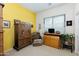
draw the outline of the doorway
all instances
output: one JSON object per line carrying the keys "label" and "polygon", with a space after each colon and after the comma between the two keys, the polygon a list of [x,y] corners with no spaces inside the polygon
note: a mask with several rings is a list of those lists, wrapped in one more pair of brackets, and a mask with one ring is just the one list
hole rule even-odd
{"label": "doorway", "polygon": [[79,13],[77,16],[76,14],[75,25],[75,52],[79,54]]}

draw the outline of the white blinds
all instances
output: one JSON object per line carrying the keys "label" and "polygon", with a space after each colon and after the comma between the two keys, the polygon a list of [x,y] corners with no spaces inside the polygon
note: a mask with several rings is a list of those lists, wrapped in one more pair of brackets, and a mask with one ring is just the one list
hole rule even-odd
{"label": "white blinds", "polygon": [[47,32],[49,28],[54,28],[56,32],[57,31],[59,31],[62,35],[65,31],[65,19],[64,21],[65,17],[66,16],[62,15],[60,16],[53,17],[47,18],[45,18],[45,23],[44,28],[45,26],[45,32]]}
{"label": "white blinds", "polygon": [[44,24],[45,28],[45,32],[48,32],[48,29],[53,27],[53,23],[52,18],[46,18],[45,21],[45,26]]}
{"label": "white blinds", "polygon": [[65,25],[64,20],[64,16],[56,16],[58,17],[54,17],[53,20],[53,24],[55,31],[59,31],[60,33],[64,34],[65,26],[64,28]]}

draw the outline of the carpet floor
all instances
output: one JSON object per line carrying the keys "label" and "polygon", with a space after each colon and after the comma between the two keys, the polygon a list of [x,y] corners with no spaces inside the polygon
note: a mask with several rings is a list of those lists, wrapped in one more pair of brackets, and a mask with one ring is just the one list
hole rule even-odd
{"label": "carpet floor", "polygon": [[35,47],[31,45],[29,46],[28,46],[24,48],[19,51],[14,50],[14,49],[11,51],[7,53],[6,52],[6,56],[79,56],[77,54],[73,53],[70,52],[72,51],[65,49],[58,49],[47,46],[44,45]]}

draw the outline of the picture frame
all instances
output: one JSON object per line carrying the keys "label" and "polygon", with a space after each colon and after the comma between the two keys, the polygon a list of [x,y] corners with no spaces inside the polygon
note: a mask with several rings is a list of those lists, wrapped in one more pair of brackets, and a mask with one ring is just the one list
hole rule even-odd
{"label": "picture frame", "polygon": [[41,24],[39,24],[39,31],[41,28]]}
{"label": "picture frame", "polygon": [[10,21],[4,20],[3,21],[3,28],[10,28]]}
{"label": "picture frame", "polygon": [[72,20],[66,22],[66,26],[72,26]]}

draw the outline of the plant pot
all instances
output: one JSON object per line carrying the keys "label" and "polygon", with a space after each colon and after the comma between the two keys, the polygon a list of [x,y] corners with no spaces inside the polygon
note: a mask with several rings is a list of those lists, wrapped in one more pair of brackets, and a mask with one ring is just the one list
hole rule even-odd
{"label": "plant pot", "polygon": [[68,45],[70,43],[67,41],[65,41],[65,45]]}

